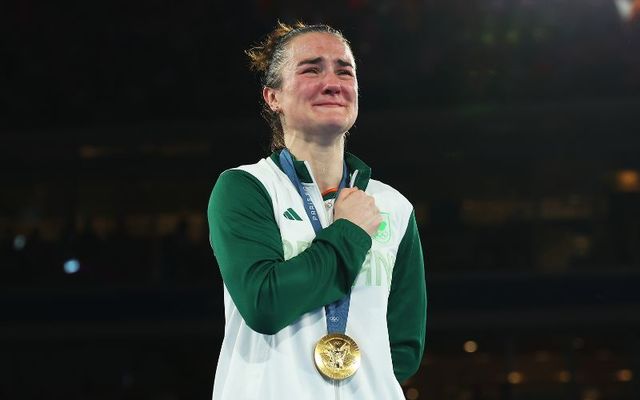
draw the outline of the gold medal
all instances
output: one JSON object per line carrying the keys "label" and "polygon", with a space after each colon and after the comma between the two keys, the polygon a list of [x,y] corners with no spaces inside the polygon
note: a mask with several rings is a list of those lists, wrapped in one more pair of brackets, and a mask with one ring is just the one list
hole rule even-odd
{"label": "gold medal", "polygon": [[314,358],[316,366],[320,373],[327,378],[337,380],[343,380],[353,375],[358,369],[360,365],[361,357],[360,351],[358,345],[353,339],[346,335],[337,333],[331,333],[321,338],[317,343],[314,350]]}

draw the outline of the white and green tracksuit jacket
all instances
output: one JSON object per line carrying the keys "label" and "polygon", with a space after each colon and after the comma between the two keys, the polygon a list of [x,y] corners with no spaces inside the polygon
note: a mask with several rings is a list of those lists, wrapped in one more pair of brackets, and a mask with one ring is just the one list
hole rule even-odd
{"label": "white and green tracksuit jacket", "polygon": [[[385,220],[373,238],[358,226],[344,219],[334,221],[315,182],[308,163],[294,160],[294,166],[303,185],[310,185],[314,204],[320,215],[323,229],[316,235],[307,217],[301,197],[280,166],[277,152],[259,162],[223,172],[213,188],[208,208],[211,244],[223,277],[226,324],[224,340],[218,362],[213,391],[213,400],[303,400],[307,399],[376,400],[405,399],[399,384],[418,370],[423,353],[426,318],[426,294],[422,251],[413,209],[408,200],[390,186],[370,178],[371,170],[355,156],[347,153],[344,158],[356,186],[374,198]],[[358,343],[362,354],[361,366],[354,376],[342,382],[326,380],[316,369],[313,359],[314,345],[327,331],[324,306],[343,297],[351,289],[351,298],[346,333]]]}

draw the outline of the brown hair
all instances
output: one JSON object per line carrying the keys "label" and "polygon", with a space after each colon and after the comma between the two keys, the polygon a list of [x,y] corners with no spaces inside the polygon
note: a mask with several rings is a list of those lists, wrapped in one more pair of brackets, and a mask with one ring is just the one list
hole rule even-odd
{"label": "brown hair", "polygon": [[[288,25],[278,21],[276,28],[266,36],[264,40],[250,49],[245,51],[250,60],[251,69],[259,73],[262,86],[277,89],[281,88],[282,82],[282,68],[286,60],[286,46],[293,38],[306,33],[317,32],[322,32],[334,35],[344,42],[346,46],[350,48],[349,43],[341,32],[325,24],[307,25],[299,21],[292,25]],[[272,110],[263,99],[262,115],[272,129],[271,150],[285,148],[284,135],[279,113]]]}

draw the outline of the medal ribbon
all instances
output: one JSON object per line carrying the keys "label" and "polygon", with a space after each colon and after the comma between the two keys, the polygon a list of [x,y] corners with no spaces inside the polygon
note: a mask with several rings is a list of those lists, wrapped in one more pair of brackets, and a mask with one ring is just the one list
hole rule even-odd
{"label": "medal ribbon", "polygon": [[[306,187],[302,184],[295,171],[292,156],[286,148],[281,151],[279,158],[284,171],[294,185],[303,200],[306,212],[316,234],[322,229],[321,223],[318,217],[317,211],[312,201],[311,196]],[[345,333],[350,303],[350,292],[342,298],[332,303],[325,306],[328,333]],[[336,195],[336,199],[343,188],[347,186],[347,171],[346,162],[343,165],[343,175]]]}

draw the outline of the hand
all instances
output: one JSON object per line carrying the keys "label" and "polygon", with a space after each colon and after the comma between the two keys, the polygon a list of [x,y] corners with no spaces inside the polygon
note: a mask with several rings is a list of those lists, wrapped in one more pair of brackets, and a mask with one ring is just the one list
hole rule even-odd
{"label": "hand", "polygon": [[336,200],[334,207],[334,221],[343,218],[348,220],[355,224],[367,232],[371,236],[377,232],[379,226],[382,221],[382,217],[379,210],[375,204],[374,198],[363,191],[355,187],[353,188],[346,188],[340,191],[339,196]]}

